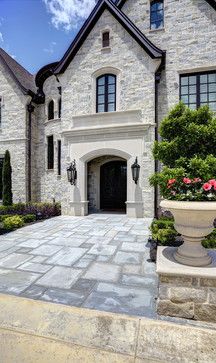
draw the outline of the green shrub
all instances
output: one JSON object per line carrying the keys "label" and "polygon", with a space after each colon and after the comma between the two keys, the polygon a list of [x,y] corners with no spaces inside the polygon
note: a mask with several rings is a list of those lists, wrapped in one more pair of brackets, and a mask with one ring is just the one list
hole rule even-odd
{"label": "green shrub", "polygon": [[175,239],[178,235],[178,234],[174,227],[174,221],[172,218],[162,217],[160,219],[156,220],[153,221],[150,227],[151,232],[152,234],[152,238],[158,242],[162,245],[165,245],[170,244],[175,241]]}
{"label": "green shrub", "polygon": [[11,230],[22,227],[24,226],[24,222],[23,218],[17,215],[9,217],[5,219],[4,218],[3,224],[3,228],[7,230]]}
{"label": "green shrub", "polygon": [[[162,140],[154,142],[153,154],[155,159],[160,161],[163,165],[162,171],[153,175],[150,179],[151,186],[159,186],[163,197],[168,199],[181,200],[215,200],[216,196],[216,190],[212,187],[211,191],[207,192],[203,190],[203,184],[216,178],[216,119],[213,113],[209,110],[208,106],[201,107],[197,110],[191,110],[181,102],[174,107],[164,119],[161,124],[159,131]],[[194,180],[201,179],[202,184],[192,182],[186,186],[182,182],[184,177]],[[169,185],[169,180],[176,180],[175,184]]]}
{"label": "green shrub", "polygon": [[24,221],[24,223],[30,223],[36,221],[36,215],[32,214],[26,214],[28,215],[23,215],[22,217]]}
{"label": "green shrub", "polygon": [[3,164],[2,179],[3,188],[2,197],[3,205],[6,206],[12,205],[12,179],[11,174],[12,176],[12,170],[10,160],[10,154],[8,150],[5,152],[5,156]]}
{"label": "green shrub", "polygon": [[205,239],[202,243],[205,248],[212,249],[216,249],[216,227],[213,232],[207,237]]}
{"label": "green shrub", "polygon": [[[160,244],[165,246],[168,245],[175,245],[175,241],[178,234],[174,227],[174,218],[164,217],[163,216],[159,218],[161,219],[155,220],[153,221],[150,227],[152,238]],[[216,249],[216,227],[213,232],[207,237],[203,240],[202,244],[205,248],[212,249]]]}
{"label": "green shrub", "polygon": [[61,215],[61,205],[58,203],[18,203],[8,206],[0,206],[0,215],[8,214],[13,215],[15,214],[24,216],[24,215],[28,214],[32,214],[36,215],[40,213],[42,219],[51,217]]}
{"label": "green shrub", "polygon": [[2,222],[7,218],[12,216],[8,214],[7,214],[5,215],[0,215],[0,222]]}

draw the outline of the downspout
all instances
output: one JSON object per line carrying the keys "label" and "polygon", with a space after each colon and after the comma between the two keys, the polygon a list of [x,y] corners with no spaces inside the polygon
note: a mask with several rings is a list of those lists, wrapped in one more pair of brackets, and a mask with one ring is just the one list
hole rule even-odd
{"label": "downspout", "polygon": [[[158,135],[159,129],[158,107],[159,88],[159,84],[161,79],[161,74],[162,72],[165,68],[165,53],[166,55],[165,51],[161,62],[161,63],[159,67],[155,73],[155,141],[158,141],[159,139]],[[158,191],[158,187],[156,186],[154,189],[154,214],[155,218],[158,218],[158,210],[159,208],[158,203],[159,195]],[[157,160],[155,160],[155,173],[158,173],[159,171],[159,161]]]}
{"label": "downspout", "polygon": [[31,186],[32,180],[31,170],[32,166],[32,156],[31,158],[32,150],[32,113],[33,113],[35,108],[32,104],[31,102],[27,105],[28,117],[28,201],[31,202],[32,196],[32,190]]}

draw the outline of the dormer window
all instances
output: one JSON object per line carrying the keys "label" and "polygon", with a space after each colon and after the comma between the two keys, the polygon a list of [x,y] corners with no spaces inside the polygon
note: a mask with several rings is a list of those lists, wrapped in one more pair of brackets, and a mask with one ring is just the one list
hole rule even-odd
{"label": "dormer window", "polygon": [[111,46],[110,45],[110,35],[109,31],[105,31],[107,32],[103,32],[102,37],[102,46],[103,48]]}
{"label": "dormer window", "polygon": [[97,113],[104,112],[109,112],[116,111],[116,75],[112,74],[106,74],[97,78],[96,82],[96,88],[97,92],[96,99],[96,111]]}
{"label": "dormer window", "polygon": [[164,1],[162,0],[152,0],[150,6],[150,28],[154,30],[155,29],[160,29],[164,27]]}
{"label": "dormer window", "polygon": [[48,105],[48,120],[50,120],[54,119],[54,102],[55,101],[51,100]]}

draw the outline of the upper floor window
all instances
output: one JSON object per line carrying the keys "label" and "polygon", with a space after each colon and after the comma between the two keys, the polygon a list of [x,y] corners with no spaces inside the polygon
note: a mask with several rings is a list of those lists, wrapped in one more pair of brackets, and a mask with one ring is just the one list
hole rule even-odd
{"label": "upper floor window", "polygon": [[55,101],[51,100],[48,105],[48,120],[50,120],[54,119],[54,102]]}
{"label": "upper floor window", "polygon": [[112,74],[106,74],[97,78],[97,82],[96,89],[97,87],[96,104],[96,112],[100,113],[101,112],[107,112],[116,111],[116,76]]}
{"label": "upper floor window", "polygon": [[61,96],[58,101],[58,118],[61,118],[61,113],[62,105],[62,101]]}
{"label": "upper floor window", "polygon": [[102,45],[103,49],[105,47],[109,47],[110,45],[110,35],[109,31],[105,31],[107,32],[103,32],[102,37]]}
{"label": "upper floor window", "polygon": [[187,75],[180,75],[180,98],[186,105],[192,109],[196,109],[200,107],[208,104],[211,110],[216,111],[216,71],[212,71],[214,72],[199,73]]}
{"label": "upper floor window", "polygon": [[164,1],[162,0],[152,0],[150,6],[150,25],[151,29],[156,29],[163,28],[164,26]]}

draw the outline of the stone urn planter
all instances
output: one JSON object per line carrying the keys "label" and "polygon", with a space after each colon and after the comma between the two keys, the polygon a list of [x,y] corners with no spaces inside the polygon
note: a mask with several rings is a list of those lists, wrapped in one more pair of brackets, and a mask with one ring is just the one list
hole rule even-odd
{"label": "stone urn planter", "polygon": [[162,200],[160,204],[162,208],[171,212],[175,220],[175,230],[182,235],[184,242],[177,250],[174,254],[174,258],[181,264],[192,266],[208,266],[212,261],[206,250],[201,243],[203,239],[213,231],[213,223],[216,216],[216,202],[196,202],[184,201]]}

